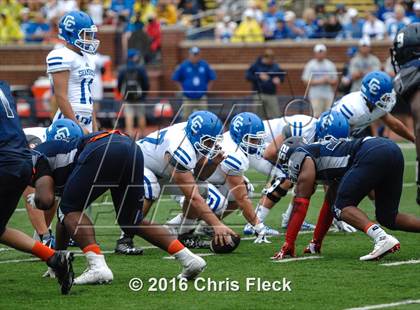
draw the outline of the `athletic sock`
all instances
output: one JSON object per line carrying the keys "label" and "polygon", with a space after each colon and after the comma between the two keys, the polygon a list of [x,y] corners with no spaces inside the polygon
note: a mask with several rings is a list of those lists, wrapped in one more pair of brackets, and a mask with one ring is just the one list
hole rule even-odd
{"label": "athletic sock", "polygon": [[184,217],[181,225],[179,229],[179,233],[180,235],[186,233],[187,233],[194,229],[197,224],[197,220],[195,219],[189,219]]}
{"label": "athletic sock", "polygon": [[286,242],[290,245],[294,244],[298,234],[306,216],[307,211],[309,206],[309,200],[305,198],[294,198],[293,203],[293,211],[291,215],[289,220],[285,238]]}
{"label": "athletic sock", "polygon": [[186,248],[185,247],[179,240],[176,239],[172,241],[168,247],[167,251],[170,255],[174,255],[179,252]]}
{"label": "athletic sock", "polygon": [[181,213],[177,215],[173,218],[166,222],[167,225],[172,225],[177,226],[181,225],[183,218],[183,214]]}
{"label": "athletic sock", "polygon": [[386,233],[379,225],[372,222],[371,222],[364,228],[364,232],[375,241],[379,238],[387,235]]}
{"label": "athletic sock", "polygon": [[52,249],[44,245],[40,242],[39,241],[35,241],[35,243],[33,247],[32,248],[31,253],[44,261],[46,261],[55,254],[55,251]]}
{"label": "athletic sock", "polygon": [[99,246],[100,245],[95,244],[91,244],[87,246],[82,249],[83,253],[85,253],[85,254],[89,252],[92,252],[98,255],[102,255],[101,250]]}
{"label": "athletic sock", "polygon": [[285,213],[282,214],[282,219],[283,217],[282,224],[283,226],[287,225],[287,224],[289,221],[293,208],[293,204],[294,203],[290,202],[287,209]]}
{"label": "athletic sock", "polygon": [[260,222],[264,222],[266,218],[270,211],[270,209],[263,206],[264,205],[258,204],[256,210],[256,214]]}
{"label": "athletic sock", "polygon": [[321,210],[320,210],[318,218],[313,237],[314,242],[321,244],[331,225],[333,221],[333,213],[331,212],[329,204],[327,200],[324,200]]}

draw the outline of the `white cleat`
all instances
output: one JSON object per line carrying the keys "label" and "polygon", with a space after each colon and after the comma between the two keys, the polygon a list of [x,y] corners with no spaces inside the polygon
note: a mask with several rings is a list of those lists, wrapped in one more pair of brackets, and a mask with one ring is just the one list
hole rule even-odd
{"label": "white cleat", "polygon": [[191,252],[188,259],[180,262],[182,263],[183,267],[182,273],[177,276],[178,279],[184,279],[191,280],[195,278],[205,269],[207,264],[206,263],[204,259],[199,256],[192,253]]}
{"label": "white cleat", "polygon": [[74,279],[74,284],[77,285],[101,284],[106,284],[112,282],[113,278],[113,274],[111,270],[109,268],[105,268],[103,267],[99,269],[100,268],[93,269],[89,266],[81,275]]}
{"label": "white cleat", "polygon": [[78,285],[95,284],[103,284],[110,283],[113,279],[113,274],[111,270],[107,265],[105,261],[104,255],[99,255],[92,252],[87,252],[85,255],[88,261],[88,266],[86,270],[78,277],[74,279],[74,284]]}
{"label": "white cleat", "polygon": [[398,240],[394,237],[390,235],[385,235],[387,236],[380,237],[375,243],[373,251],[367,255],[360,257],[360,260],[363,261],[379,260],[380,259],[384,256],[390,253],[394,253],[400,249],[400,244]]}

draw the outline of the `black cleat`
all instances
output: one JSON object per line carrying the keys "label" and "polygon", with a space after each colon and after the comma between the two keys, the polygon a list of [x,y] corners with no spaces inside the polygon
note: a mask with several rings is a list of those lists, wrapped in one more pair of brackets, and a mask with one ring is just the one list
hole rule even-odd
{"label": "black cleat", "polygon": [[74,259],[74,253],[67,251],[56,251],[56,253],[47,261],[47,265],[52,268],[56,275],[59,283],[61,287],[61,293],[66,296],[70,291],[73,284],[74,276],[73,268],[72,263]]}
{"label": "black cleat", "polygon": [[192,249],[210,249],[210,241],[208,240],[202,240],[200,236],[191,234],[190,233],[186,233],[178,236],[178,240],[186,247]]}
{"label": "black cleat", "polygon": [[142,248],[137,248],[134,246],[133,239],[125,236],[125,237],[120,238],[117,242],[116,247],[114,251],[118,254],[129,255],[142,255],[144,251]]}

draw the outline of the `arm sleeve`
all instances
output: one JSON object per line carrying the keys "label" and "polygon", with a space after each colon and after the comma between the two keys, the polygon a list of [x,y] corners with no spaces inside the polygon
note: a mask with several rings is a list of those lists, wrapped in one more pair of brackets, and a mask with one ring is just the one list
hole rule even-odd
{"label": "arm sleeve", "polygon": [[216,72],[210,67],[211,66],[207,64],[208,79],[209,81],[213,81],[216,80]]}
{"label": "arm sleeve", "polygon": [[253,65],[252,64],[246,72],[246,79],[249,81],[256,82],[257,80],[257,78],[255,74],[255,66]]}
{"label": "arm sleeve", "polygon": [[52,171],[49,165],[48,161],[46,157],[42,155],[41,155],[37,158],[36,162],[34,166],[34,170],[32,182],[32,185],[34,185],[36,181],[37,180],[42,177],[45,176],[52,176]]}
{"label": "arm sleeve", "polygon": [[140,69],[140,74],[142,78],[141,79],[141,86],[144,92],[145,91],[149,91],[150,88],[149,81],[147,73],[147,71],[143,68]]}
{"label": "arm sleeve", "polygon": [[181,72],[182,68],[182,64],[178,66],[174,72],[172,76],[172,79],[173,81],[182,82],[182,74]]}

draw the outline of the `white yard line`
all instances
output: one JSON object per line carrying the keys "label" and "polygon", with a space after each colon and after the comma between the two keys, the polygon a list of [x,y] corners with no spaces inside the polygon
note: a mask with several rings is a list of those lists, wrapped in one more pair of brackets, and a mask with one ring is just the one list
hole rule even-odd
{"label": "white yard line", "polygon": [[10,260],[0,261],[0,264],[15,263],[25,262],[40,261],[40,259],[38,258],[28,258],[24,259],[16,259]]}
{"label": "white yard line", "polygon": [[348,308],[344,310],[364,310],[381,309],[394,307],[403,305],[416,304],[420,304],[420,299],[416,300],[406,300],[398,302],[390,303],[386,304],[382,304],[366,306],[359,307],[353,308]]}
{"label": "white yard line", "polygon": [[410,260],[404,261],[400,261],[388,263],[383,263],[379,265],[384,266],[391,267],[393,266],[397,266],[411,264],[420,264],[420,259],[415,259],[417,260],[412,259]]}
{"label": "white yard line", "polygon": [[273,263],[284,263],[298,261],[308,260],[319,259],[324,258],[321,256],[308,256],[306,257],[290,258],[279,260],[272,260]]}

